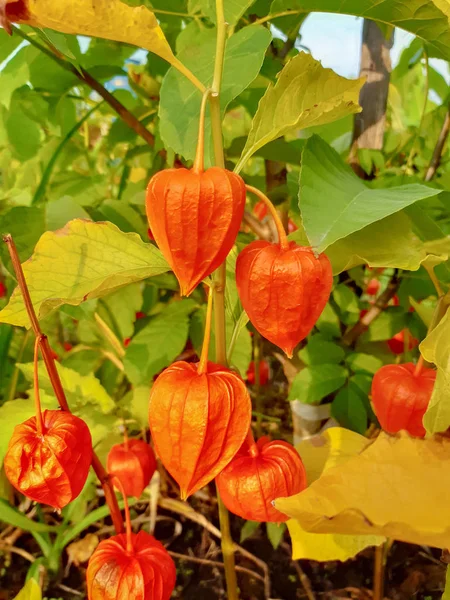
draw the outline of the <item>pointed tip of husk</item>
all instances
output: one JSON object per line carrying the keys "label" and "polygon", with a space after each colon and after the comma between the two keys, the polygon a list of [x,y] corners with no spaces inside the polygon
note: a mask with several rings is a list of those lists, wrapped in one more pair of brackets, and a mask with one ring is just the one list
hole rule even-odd
{"label": "pointed tip of husk", "polygon": [[190,494],[189,495],[188,490],[182,489],[180,489],[180,497],[182,501],[186,501]]}
{"label": "pointed tip of husk", "polygon": [[285,355],[286,353],[287,358],[292,359],[293,355],[293,351],[288,349],[284,349]]}

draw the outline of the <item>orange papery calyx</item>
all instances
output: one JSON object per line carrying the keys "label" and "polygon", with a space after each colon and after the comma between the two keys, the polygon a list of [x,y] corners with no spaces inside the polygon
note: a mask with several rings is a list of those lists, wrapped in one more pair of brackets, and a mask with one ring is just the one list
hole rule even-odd
{"label": "orange papery calyx", "polygon": [[70,413],[53,410],[46,410],[41,414],[37,365],[40,339],[38,337],[35,344],[34,365],[34,391],[36,410],[36,415],[16,426],[8,446],[4,461],[5,474],[12,485],[25,496],[35,501],[61,509],[78,496],[86,481],[92,458],[92,441],[89,429],[83,420]]}
{"label": "orange papery calyx", "polygon": [[271,441],[266,437],[262,437],[256,443],[250,433],[247,439],[236,456],[219,475],[216,479],[219,494],[228,510],[245,519],[262,522],[285,522],[290,518],[276,509],[272,504],[275,499],[294,495],[306,488],[306,473],[300,457],[295,448],[286,442],[279,440]]}
{"label": "orange papery calyx", "polygon": [[240,299],[251,322],[261,335],[282,349],[291,358],[293,350],[311,331],[326,305],[332,289],[333,279],[331,264],[325,254],[316,255],[311,247],[303,247],[288,241],[281,222],[271,202],[262,192],[250,186],[246,186],[248,190],[264,200],[267,204],[277,226],[279,242],[256,241],[251,243],[239,254],[236,265],[236,281]]}
{"label": "orange papery calyx", "polygon": [[382,428],[389,433],[393,434],[403,430],[415,437],[425,437],[426,431],[422,421],[430,401],[436,378],[436,370],[423,366],[423,358],[421,357],[416,365],[409,363],[382,366],[373,377],[371,393],[373,408]]}
{"label": "orange papery calyx", "polygon": [[144,490],[149,484],[152,477],[156,469],[156,460],[152,447],[143,440],[129,439],[126,433],[124,443],[116,444],[110,449],[107,459],[107,469],[110,474],[114,475],[113,484],[116,479],[120,480],[126,495],[139,498]]}
{"label": "orange papery calyx", "polygon": [[200,118],[199,137],[196,158],[192,169],[166,169],[155,174],[148,184],[146,200],[146,210],[150,228],[157,244],[178,279],[182,295],[188,296],[203,279],[209,275],[223,263],[232,248],[239,230],[244,212],[246,195],[244,182],[240,176],[223,168],[215,167],[204,170],[204,122],[207,98],[209,94],[208,90],[203,96]]}
{"label": "orange papery calyx", "polygon": [[225,367],[207,360],[210,334],[212,306],[212,293],[209,294],[204,343],[199,364],[177,361],[169,367],[158,377],[151,390],[149,409],[149,423],[156,452],[169,472],[180,486],[181,497],[185,499],[208,483],[230,462],[241,446],[246,436],[251,420],[251,401],[244,382],[238,375]]}
{"label": "orange papery calyx", "polygon": [[90,558],[86,574],[88,600],[169,600],[175,585],[176,571],[173,561],[163,545],[151,535],[143,531],[136,534],[131,531],[130,515],[125,491],[119,480],[114,476],[114,484],[120,489],[124,497],[125,509],[126,533],[117,535],[102,541]]}

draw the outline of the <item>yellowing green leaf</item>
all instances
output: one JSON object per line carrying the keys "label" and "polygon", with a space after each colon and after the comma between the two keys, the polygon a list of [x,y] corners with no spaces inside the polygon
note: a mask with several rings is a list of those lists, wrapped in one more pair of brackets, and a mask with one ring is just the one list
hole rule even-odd
{"label": "yellowing green leaf", "polygon": [[439,263],[447,259],[447,255],[440,255],[428,254],[424,244],[414,233],[412,229],[412,224],[408,216],[403,212],[399,212],[370,225],[336,242],[327,248],[326,253],[332,263],[334,275],[363,263],[373,267],[389,267],[407,270],[418,270],[423,262],[429,257],[433,257]]}
{"label": "yellowing green leaf", "polygon": [[447,472],[450,459],[450,438],[426,439],[410,438],[404,435],[394,437],[382,432],[376,440],[358,455],[327,471],[307,489],[293,497],[276,499],[275,504],[278,509],[298,521],[302,528],[311,533],[336,533],[348,535],[381,535],[409,543],[422,544],[438,547],[448,547],[450,543],[450,525],[448,519],[448,499],[450,495],[450,480]]}
{"label": "yellowing green leaf", "polygon": [[428,408],[424,416],[423,423],[428,433],[437,433],[446,431],[450,426],[450,311],[447,311],[444,317],[437,326],[425,339],[420,345],[420,352],[427,361],[436,364],[437,368],[437,374],[436,381]]}
{"label": "yellowing green leaf", "polygon": [[34,578],[28,579],[28,581],[18,594],[15,596],[14,600],[41,600],[42,596],[40,587]]}
{"label": "yellowing green leaf", "polygon": [[[137,234],[131,233],[126,234],[110,223],[97,223],[76,219],[71,221],[62,229],[55,232],[46,232],[40,239],[31,258],[23,264],[24,273],[38,318],[42,319],[63,304],[78,305],[89,298],[101,297],[130,283],[166,272],[169,268],[158,249],[153,245],[145,244]],[[19,289],[15,288],[8,304],[0,313],[0,322],[29,327],[29,321]]]}
{"label": "yellowing green leaf", "polygon": [[154,14],[144,6],[131,7],[119,0],[66,0],[62,2],[55,0],[25,0],[29,14],[29,23],[70,34],[78,34],[123,42],[144,48],[160,56],[172,64],[178,63],[173,53]]}
{"label": "yellowing green leaf", "polygon": [[422,185],[414,184],[383,189],[367,187],[342,160],[337,152],[318,136],[314,135],[307,140],[303,150],[299,186],[299,203],[304,227],[311,245],[322,251],[335,242],[367,226],[401,210],[420,200],[438,195],[442,191]]}
{"label": "yellowing green leaf", "polygon": [[[362,451],[369,443],[368,439],[352,431],[339,427],[327,429],[324,433],[301,442],[296,447],[306,468],[308,485],[314,482],[327,470],[348,460]],[[335,560],[344,561],[354,556],[366,547],[383,543],[384,538],[379,536],[370,536],[310,533],[304,530],[296,519],[290,519],[287,523],[292,540],[294,559],[306,559],[322,561]]]}
{"label": "yellowing green leaf", "polygon": [[245,146],[235,171],[240,171],[246,162],[259,148],[294,129],[302,129],[315,125],[320,125],[334,121],[361,110],[358,104],[359,91],[365,79],[349,80],[339,76],[329,69],[324,68],[311,55],[301,52],[289,61],[278,76],[276,85],[270,85],[260,102]]}

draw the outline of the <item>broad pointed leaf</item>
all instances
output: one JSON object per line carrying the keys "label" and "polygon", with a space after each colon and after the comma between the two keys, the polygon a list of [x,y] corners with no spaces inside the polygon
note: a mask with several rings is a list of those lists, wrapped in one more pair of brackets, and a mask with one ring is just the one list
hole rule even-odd
{"label": "broad pointed leaf", "polygon": [[[78,305],[89,298],[101,297],[130,283],[166,272],[169,268],[159,250],[153,245],[145,244],[137,234],[131,233],[126,234],[110,223],[95,223],[75,218],[62,229],[55,232],[46,232],[40,239],[31,258],[23,264],[24,273],[35,309],[40,319],[46,316],[63,304]],[[0,322],[29,327],[29,321],[19,289],[15,288],[8,304],[0,313]]]}

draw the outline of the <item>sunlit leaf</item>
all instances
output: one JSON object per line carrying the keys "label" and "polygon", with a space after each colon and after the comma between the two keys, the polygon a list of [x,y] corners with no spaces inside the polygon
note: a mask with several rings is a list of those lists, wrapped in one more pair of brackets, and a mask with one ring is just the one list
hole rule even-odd
{"label": "sunlit leaf", "polygon": [[[346,461],[359,453],[368,445],[369,441],[365,437],[346,429],[338,427],[333,427],[324,432],[300,443],[296,447],[301,457],[307,472],[307,480],[309,485],[320,477],[327,470]],[[355,556],[359,552],[369,546],[381,544],[385,538],[377,536],[370,536],[310,533],[304,530],[296,519],[290,519],[287,523],[292,540],[294,559],[306,559],[323,561],[334,560],[344,561]]]}
{"label": "sunlit leaf", "polygon": [[358,101],[359,91],[364,82],[363,79],[349,80],[339,76],[330,69],[323,68],[311,55],[302,52],[289,61],[278,76],[276,85],[270,85],[260,102],[244,150],[236,168],[238,172],[247,161],[259,148],[294,129],[304,129],[313,125],[321,125],[360,111]]}
{"label": "sunlit leaf", "polygon": [[[255,0],[227,0],[224,3],[224,17],[229,26],[234,26],[245,12],[249,6],[253,4]],[[197,3],[201,9],[202,13],[206,15],[214,23],[216,23],[216,7],[215,0],[199,0]]]}
{"label": "sunlit leaf", "polygon": [[[153,245],[145,244],[137,234],[126,234],[110,223],[97,223],[76,219],[59,231],[45,233],[37,244],[32,258],[23,264],[25,276],[36,312],[41,319],[63,304],[78,305],[89,298],[101,297],[130,283],[166,272],[168,267],[159,250]],[[16,287],[8,304],[0,313],[0,322],[16,325],[29,326],[29,322],[20,291]]]}
{"label": "sunlit leaf", "polygon": [[450,492],[450,482],[446,472],[450,457],[450,438],[428,439],[410,438],[405,435],[394,437],[382,432],[378,438],[361,453],[342,464],[330,469],[302,493],[292,497],[275,500],[277,508],[297,520],[304,529],[312,533],[337,533],[351,535],[382,535],[405,542],[447,548],[450,544],[450,526],[448,522],[448,499]]}
{"label": "sunlit leaf", "polygon": [[367,226],[401,210],[418,201],[435,196],[440,193],[440,190],[417,184],[407,185],[385,189],[372,189],[367,187],[340,158],[339,154],[318,136],[314,135],[307,140],[303,151],[300,178],[299,201],[303,224],[311,245],[322,251],[335,242]]}
{"label": "sunlit leaf", "polygon": [[335,364],[315,364],[302,369],[295,377],[289,395],[289,400],[299,400],[304,403],[309,404],[315,404],[320,402],[324,397],[340,388],[346,380],[348,374],[346,369],[342,366]]}

